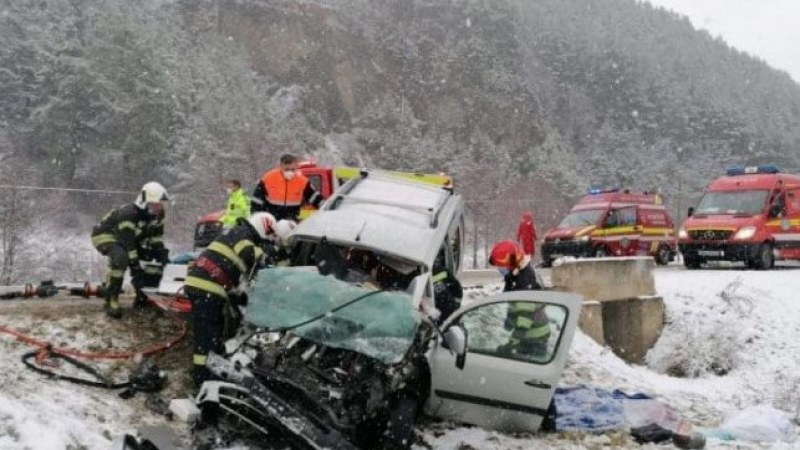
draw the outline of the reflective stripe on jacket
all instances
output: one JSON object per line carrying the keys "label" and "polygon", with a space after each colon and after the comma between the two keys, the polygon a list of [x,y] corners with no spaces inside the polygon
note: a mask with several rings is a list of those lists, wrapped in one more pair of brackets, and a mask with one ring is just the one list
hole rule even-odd
{"label": "reflective stripe on jacket", "polygon": [[544,310],[544,305],[527,302],[513,302],[509,308],[508,314],[513,330],[512,336],[517,339],[522,340],[547,340],[550,334],[549,320]]}
{"label": "reflective stripe on jacket", "polygon": [[218,295],[222,297],[227,297],[227,292],[236,289],[242,280],[249,280],[255,273],[255,268],[263,258],[264,253],[261,247],[254,243],[261,242],[257,233],[247,221],[236,226],[226,233],[217,237],[199,257],[198,261],[207,261],[206,263],[190,267],[185,283],[186,287],[191,287]]}

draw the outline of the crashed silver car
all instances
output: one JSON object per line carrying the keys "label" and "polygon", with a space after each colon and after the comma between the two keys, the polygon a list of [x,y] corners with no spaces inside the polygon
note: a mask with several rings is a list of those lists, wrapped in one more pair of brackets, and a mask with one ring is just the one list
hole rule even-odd
{"label": "crashed silver car", "polygon": [[[195,445],[212,449],[214,444],[245,437],[259,447],[279,443],[309,449],[407,448],[414,442],[414,420],[425,411],[432,416],[508,431],[535,431],[539,428],[566,360],[582,300],[573,294],[528,291],[502,294],[464,305],[438,326],[432,319],[431,268],[442,251],[454,266],[461,255],[461,199],[450,191],[393,180],[364,178],[355,181],[299,227],[295,235],[294,267],[262,270],[251,292],[245,318],[246,325],[238,338],[228,342],[228,356],[211,355],[208,367],[222,380],[205,383],[198,397],[204,424],[196,435],[213,437]],[[513,345],[513,326],[509,326],[509,311],[522,307],[539,308],[548,316],[552,331],[540,350],[531,354]]]}

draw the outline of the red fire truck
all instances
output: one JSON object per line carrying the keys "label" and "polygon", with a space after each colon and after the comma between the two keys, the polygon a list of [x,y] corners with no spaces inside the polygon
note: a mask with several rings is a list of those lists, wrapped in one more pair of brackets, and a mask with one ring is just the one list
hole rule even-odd
{"label": "red fire truck", "polygon": [[679,230],[679,246],[686,268],[696,269],[708,261],[733,261],[744,262],[747,267],[764,270],[772,268],[776,260],[800,260],[800,176],[780,173],[779,169],[772,164],[752,167],[735,167],[727,170],[726,175],[711,182],[697,206],[689,209],[689,216]]}
{"label": "red fire truck", "polygon": [[540,248],[544,266],[549,267],[556,258],[563,256],[583,257],[634,256],[648,255],[655,258],[656,263],[664,266],[675,258],[677,247],[673,227],[673,222],[660,194],[648,192],[632,192],[628,190],[607,190],[593,189],[573,207],[568,215],[554,228],[548,231]]}

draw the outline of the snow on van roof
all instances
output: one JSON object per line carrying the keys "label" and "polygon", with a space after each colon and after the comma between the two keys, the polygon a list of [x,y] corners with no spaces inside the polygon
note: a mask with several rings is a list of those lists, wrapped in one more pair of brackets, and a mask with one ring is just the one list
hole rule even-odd
{"label": "snow on van roof", "polygon": [[322,209],[302,222],[294,233],[295,238],[316,238],[366,248],[371,248],[412,261],[425,264],[430,267],[446,235],[448,226],[453,218],[464,206],[460,196],[442,188],[391,177],[379,177],[370,175],[365,178],[353,180],[345,185],[325,203]]}

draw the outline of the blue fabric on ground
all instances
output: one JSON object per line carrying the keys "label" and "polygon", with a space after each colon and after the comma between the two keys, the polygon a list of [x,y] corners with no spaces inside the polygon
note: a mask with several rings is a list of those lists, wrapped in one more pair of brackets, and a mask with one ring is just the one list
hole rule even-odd
{"label": "blue fabric on ground", "polygon": [[170,262],[174,264],[187,264],[194,260],[198,258],[200,253],[198,250],[193,252],[187,252],[181,253],[171,258]]}
{"label": "blue fabric on ground", "polygon": [[567,430],[605,431],[615,429],[626,428],[625,402],[632,400],[648,400],[652,397],[642,393],[628,394],[619,390],[610,391],[610,390],[582,385],[567,387],[560,387],[556,389],[554,396],[557,415],[556,420],[556,429],[560,431]]}

